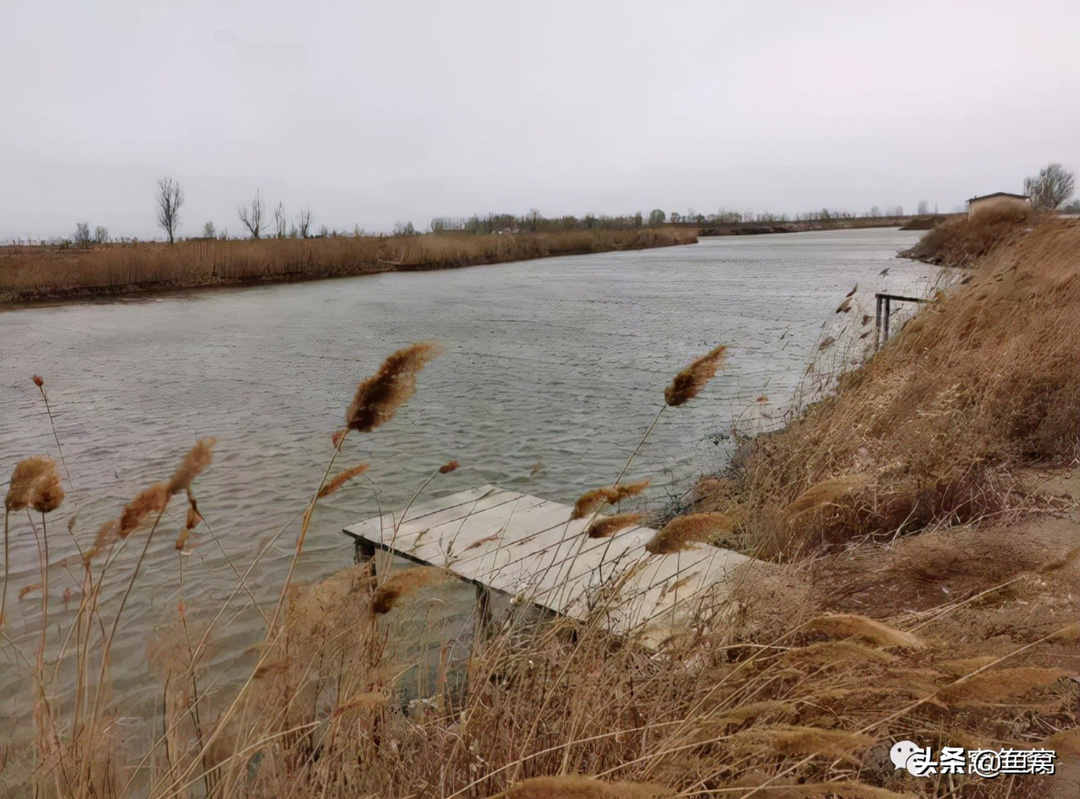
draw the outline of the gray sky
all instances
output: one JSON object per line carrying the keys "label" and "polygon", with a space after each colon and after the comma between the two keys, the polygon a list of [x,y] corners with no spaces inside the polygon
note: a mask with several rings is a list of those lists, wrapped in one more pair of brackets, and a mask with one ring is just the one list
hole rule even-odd
{"label": "gray sky", "polygon": [[197,235],[206,220],[239,235],[236,208],[260,188],[269,206],[283,200],[290,215],[309,202],[315,226],[385,230],[401,219],[425,226],[432,216],[540,209],[543,215],[728,209],[793,213],[826,207],[857,211],[900,204],[910,212],[923,199],[947,212],[974,194],[1022,190],[1022,179],[1052,160],[1080,169],[1080,2],[733,2],[729,3],[611,2],[230,2],[226,0],[0,0],[0,239],[68,235],[80,219],[108,226],[113,235],[155,237],[154,183],[163,174],[176,177],[186,192],[181,235]]}

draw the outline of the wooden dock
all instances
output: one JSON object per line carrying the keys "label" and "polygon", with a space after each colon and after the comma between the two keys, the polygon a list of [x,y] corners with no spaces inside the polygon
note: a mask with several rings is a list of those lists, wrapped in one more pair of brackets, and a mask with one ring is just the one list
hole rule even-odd
{"label": "wooden dock", "polygon": [[618,634],[631,636],[653,649],[700,617],[705,599],[721,594],[736,568],[749,559],[742,554],[703,544],[669,555],[651,555],[643,547],[656,531],[642,527],[629,527],[606,539],[589,539],[584,533],[589,519],[570,521],[571,506],[491,486],[482,486],[411,507],[403,519],[400,513],[388,513],[344,528],[355,541],[358,560],[373,558],[378,549],[421,564],[439,567],[476,586],[481,611],[486,614],[492,591],[580,620],[601,608],[604,626]]}

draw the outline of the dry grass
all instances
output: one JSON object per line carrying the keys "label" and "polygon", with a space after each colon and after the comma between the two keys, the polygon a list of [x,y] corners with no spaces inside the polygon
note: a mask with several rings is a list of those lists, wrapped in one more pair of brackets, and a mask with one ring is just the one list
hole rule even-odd
{"label": "dry grass", "polygon": [[513,786],[502,795],[507,799],[661,799],[672,796],[674,792],[663,786],[629,782],[608,783],[584,776],[570,775],[571,776],[536,777],[525,780]]}
{"label": "dry grass", "polygon": [[909,257],[951,267],[966,267],[988,254],[997,246],[1006,244],[1015,239],[1021,228],[1031,217],[1031,212],[1019,207],[1006,206],[988,208],[973,216],[963,215],[954,217],[926,233],[917,244],[904,254]]}
{"label": "dry grass", "polygon": [[0,248],[0,304],[57,298],[94,296],[116,292],[340,277],[384,272],[451,268],[564,255],[695,243],[695,231],[644,229],[628,231],[578,231],[565,233],[475,236],[446,234],[405,237],[341,237],[302,239],[222,240],[193,240],[171,245],[152,243],[101,245],[85,250],[38,247]]}
{"label": "dry grass", "polygon": [[[1070,221],[1043,220],[1031,230],[1013,223],[998,237],[1008,241],[980,261],[971,279],[938,296],[866,365],[840,377],[835,394],[809,407],[797,420],[781,432],[758,439],[742,457],[740,470],[726,479],[703,485],[702,509],[734,512],[745,521],[738,531],[744,544],[768,557],[788,557],[867,536],[896,536],[935,524],[964,522],[999,515],[1019,506],[1021,499],[1013,473],[1023,464],[1072,461],[1080,452],[1076,419],[1080,419],[1080,261],[1080,225]],[[953,227],[943,226],[931,234],[947,234]],[[966,223],[983,230],[979,217]]]}
{"label": "dry grass", "polygon": [[[83,591],[70,636],[75,668],[61,671],[41,657],[21,665],[34,706],[32,740],[0,756],[0,791],[46,799],[186,799],[190,797],[517,797],[814,797],[1036,799],[1049,795],[1046,779],[915,779],[888,762],[891,742],[906,738],[928,746],[1077,746],[1076,558],[1068,553],[1075,535],[1015,536],[1019,552],[1040,540],[1044,549],[1021,560],[997,546],[971,547],[938,570],[923,556],[971,539],[937,528],[890,544],[868,542],[785,566],[755,561],[740,571],[729,598],[710,610],[712,622],[656,654],[605,633],[602,622],[621,602],[617,593],[584,622],[559,619],[539,624],[513,605],[498,624],[484,625],[456,674],[440,649],[438,674],[423,702],[402,701],[403,676],[414,665],[392,656],[391,640],[412,634],[422,588],[447,578],[438,569],[405,569],[375,578],[367,565],[354,566],[314,585],[298,585],[289,576],[244,685],[229,695],[207,695],[211,640],[225,631],[226,606],[215,607],[200,625],[182,604],[161,631],[149,657],[161,682],[161,715],[144,759],[119,734],[108,671],[109,647],[124,610],[103,618],[97,599],[104,586],[130,593],[139,573],[112,575],[108,558],[84,560]],[[725,491],[725,511],[675,519],[666,535],[676,548],[738,521],[748,535],[782,523],[792,540],[844,539],[911,510],[930,486],[971,472],[972,458],[1003,481],[1010,466],[1038,456],[1065,457],[1076,436],[1064,424],[1075,403],[1075,325],[1077,229],[1054,225],[989,261],[977,280],[938,305],[792,429],[764,441],[748,461],[742,483]],[[146,548],[157,526],[154,515],[181,485],[189,494],[189,521],[202,521],[190,492],[210,453],[202,447],[186,458],[171,482],[155,483],[103,529],[110,545]],[[320,489],[333,482],[331,460],[308,508],[295,546],[298,558]],[[358,391],[360,407],[412,393]],[[1033,384],[1050,396],[1033,414]],[[335,438],[335,459],[349,443],[347,430]],[[52,702],[63,688],[71,688],[73,702]],[[44,592],[41,631],[51,623]],[[966,585],[964,596],[935,589]],[[939,504],[957,494],[931,490]],[[43,583],[51,570],[46,550],[42,562]],[[43,513],[33,533],[46,535]]]}

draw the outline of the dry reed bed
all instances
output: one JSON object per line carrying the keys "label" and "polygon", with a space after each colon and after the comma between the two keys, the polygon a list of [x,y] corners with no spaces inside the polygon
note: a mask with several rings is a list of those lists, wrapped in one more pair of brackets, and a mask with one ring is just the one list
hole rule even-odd
{"label": "dry reed bed", "polygon": [[153,243],[98,245],[86,250],[30,247],[0,249],[0,304],[63,297],[91,296],[108,292],[236,284],[251,282],[313,279],[357,275],[399,270],[438,269],[574,254],[686,244],[697,241],[693,231],[644,229],[629,231],[578,231],[565,233],[473,236],[448,234],[401,237],[340,237],[301,239],[221,240],[191,240],[172,245]]}
{"label": "dry reed bed", "polygon": [[[301,586],[286,578],[277,607],[263,609],[268,626],[256,663],[239,694],[208,700],[207,646],[228,632],[225,606],[200,617],[181,606],[148,655],[161,681],[163,715],[148,756],[133,756],[108,694],[107,646],[121,616],[104,614],[95,600],[106,581],[137,577],[106,574],[116,549],[147,546],[172,495],[185,494],[192,512],[181,548],[213,509],[196,508],[192,482],[208,464],[210,441],[197,444],[171,478],[139,494],[107,529],[110,549],[89,551],[74,634],[68,639],[77,664],[74,708],[53,701],[69,675],[39,656],[24,663],[35,704],[33,742],[0,755],[0,784],[10,796],[101,798],[124,797],[504,797],[518,799],[653,797],[940,797],[1034,799],[1048,795],[1046,781],[1035,777],[990,780],[954,775],[917,779],[891,768],[887,748],[900,737],[931,745],[1080,748],[1076,719],[1077,614],[1074,601],[1062,598],[1077,577],[1076,553],[1024,564],[1024,573],[964,599],[941,599],[901,612],[861,615],[815,592],[826,580],[837,594],[845,579],[870,597],[882,588],[804,563],[783,567],[763,562],[741,575],[730,601],[703,607],[701,622],[657,655],[602,633],[601,622],[621,601],[616,591],[601,599],[591,620],[536,623],[519,606],[489,635],[479,636],[457,677],[444,646],[431,698],[403,709],[398,698],[401,676],[411,666],[391,655],[394,632],[425,610],[425,591],[446,577],[435,568],[378,572],[357,565],[315,585]],[[956,415],[939,423],[916,393],[903,421],[941,425],[960,436],[962,458],[984,448],[967,427],[988,424],[1003,464],[1029,455],[1034,443],[1060,454],[1061,432],[1047,413],[1015,415],[1024,402],[995,407],[998,370],[1017,360],[1009,378],[1067,392],[1051,379],[1062,366],[1050,344],[1068,335],[1075,318],[1054,315],[1049,308],[1075,300],[1075,269],[1061,260],[1075,251],[1076,229],[1042,229],[986,265],[974,300],[958,294],[927,314],[794,430],[770,441],[772,458],[785,441],[806,463],[781,462],[796,484],[776,480],[780,510],[806,519],[869,485],[863,477],[848,483],[834,467],[893,426],[872,393],[868,418],[838,411],[862,385],[895,369],[889,401],[917,389],[931,391],[926,401]],[[317,499],[363,471],[359,465],[334,474],[334,464],[357,435],[373,435],[411,395],[434,348],[423,343],[397,353],[358,386],[326,471],[303,514],[294,549],[299,559]],[[54,462],[35,459],[10,488],[4,540],[12,514],[32,507],[40,516],[35,534],[58,528],[59,478]],[[653,425],[701,392],[724,364],[719,347],[675,376]],[[997,325],[1020,292],[1024,309],[1010,312],[1056,325],[1039,358],[1018,359],[1010,339],[1035,334]],[[670,524],[657,551],[669,552],[711,533],[730,516],[714,512]],[[582,494],[581,517],[639,492],[644,482],[621,483],[636,451],[614,483]],[[933,370],[975,381],[974,398],[957,403],[950,386],[910,384]],[[949,449],[953,443],[936,427],[908,469]],[[1012,626],[1003,642],[1001,615],[1022,603],[1039,619]],[[971,370],[963,372],[942,349],[966,351]],[[49,568],[43,566],[42,619],[48,618]],[[811,436],[820,417],[854,430],[825,425],[824,442]],[[813,491],[820,473],[841,482]],[[1045,262],[1041,272],[1021,267],[1028,259]],[[985,305],[997,291],[1014,299]],[[993,356],[975,343],[994,342]],[[30,534],[20,520],[13,534]]]}

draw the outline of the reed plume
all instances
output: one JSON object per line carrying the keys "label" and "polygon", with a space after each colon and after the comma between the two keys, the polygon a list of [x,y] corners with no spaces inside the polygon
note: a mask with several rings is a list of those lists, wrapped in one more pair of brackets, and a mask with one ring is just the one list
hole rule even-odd
{"label": "reed plume", "polygon": [[819,617],[811,621],[809,625],[811,629],[836,637],[858,638],[885,647],[901,647],[920,649],[925,647],[925,643],[915,635],[889,626],[869,618],[853,614],[834,614]]}
{"label": "reed plume", "polygon": [[722,729],[728,729],[765,716],[788,718],[797,715],[797,706],[795,702],[775,700],[765,700],[745,704],[723,711],[712,721],[710,726],[714,725]]}
{"label": "reed plume", "polygon": [[182,491],[190,490],[191,484],[196,477],[210,465],[213,454],[213,448],[216,442],[216,437],[207,437],[198,440],[195,446],[190,450],[167,483],[167,488],[170,494],[176,494]]}
{"label": "reed plume", "polygon": [[578,498],[571,513],[571,520],[581,519],[598,509],[606,503],[606,488],[598,488],[587,491]]}
{"label": "reed plume", "polygon": [[353,399],[346,412],[346,424],[348,428],[362,432],[368,432],[393,418],[396,412],[415,392],[416,378],[421,368],[439,354],[434,342],[423,342],[398,350],[386,359],[375,374],[360,383]]}
{"label": "reed plume", "polygon": [[933,662],[933,669],[956,678],[964,677],[989,665],[999,658],[995,655],[986,655],[981,656]]}
{"label": "reed plume", "polygon": [[605,538],[613,535],[620,530],[636,525],[641,519],[641,515],[637,513],[625,513],[597,520],[588,528],[587,533],[588,538]]}
{"label": "reed plume", "polygon": [[665,390],[665,401],[668,406],[679,406],[694,398],[716,374],[723,364],[726,354],[726,346],[721,345],[715,348],[705,355],[693,361],[675,376],[672,382]]}
{"label": "reed plume", "polygon": [[807,755],[818,755],[858,764],[859,760],[853,756],[852,752],[864,749],[871,745],[874,739],[866,735],[839,730],[802,726],[787,726],[761,731],[754,730],[745,734],[749,737],[762,738],[768,741],[775,750],[784,754]]}
{"label": "reed plume", "polygon": [[119,520],[117,532],[120,539],[126,538],[140,526],[151,513],[160,513],[164,511],[168,504],[171,494],[169,483],[161,482],[152,485],[141,492],[125,506]]}
{"label": "reed plume", "polygon": [[640,494],[650,484],[650,480],[647,478],[638,482],[618,484],[593,489],[582,494],[575,503],[571,516],[571,521],[584,518],[604,505],[613,505],[621,501]]}
{"label": "reed plume", "polygon": [[890,654],[847,640],[821,642],[790,650],[785,655],[785,659],[794,662],[821,667],[848,664],[859,661],[883,663],[891,663],[897,659]]}
{"label": "reed plume", "polygon": [[1046,639],[1048,642],[1057,643],[1073,643],[1080,640],[1080,623],[1072,623],[1058,630]]}
{"label": "reed plume", "polygon": [[342,471],[320,489],[317,497],[322,498],[331,495],[341,488],[345,483],[362,474],[367,470],[369,465],[364,463]]}
{"label": "reed plume", "polygon": [[141,492],[124,507],[120,517],[105,523],[99,527],[93,545],[82,554],[82,562],[88,566],[97,555],[117,540],[125,539],[139,527],[150,513],[163,513],[172,495],[167,482],[160,482],[152,485]]}
{"label": "reed plume", "polygon": [[82,558],[84,565],[89,565],[91,561],[107,547],[119,538],[118,534],[119,530],[119,521],[114,519],[101,525],[96,533],[94,542],[91,547],[84,552]]}
{"label": "reed plume", "polygon": [[286,673],[292,665],[291,659],[287,658],[280,658],[273,660],[267,661],[256,667],[253,673],[253,679],[261,679],[280,674]]}
{"label": "reed plume", "polygon": [[948,703],[954,705],[965,705],[989,702],[998,702],[1021,696],[1035,689],[1051,685],[1064,677],[1070,676],[1069,672],[1062,669],[1031,666],[1022,666],[981,672],[950,685],[940,691],[939,697]]}
{"label": "reed plume", "polygon": [[855,475],[846,477],[835,478],[824,480],[803,491],[800,495],[787,506],[785,513],[791,518],[797,517],[809,512],[834,504],[837,499],[848,494],[866,484],[867,478],[861,475]]}
{"label": "reed plume", "polygon": [[1076,727],[1072,727],[1053,734],[1043,739],[1039,744],[1040,747],[1052,749],[1060,753],[1063,752],[1074,757],[1080,756],[1080,728]]}
{"label": "reed plume", "polygon": [[32,456],[17,463],[9,482],[9,487],[5,500],[5,509],[10,512],[29,507],[42,513],[48,513],[57,508],[63,501],[65,494],[60,484],[53,459],[47,456]]}
{"label": "reed plume", "polygon": [[683,515],[672,520],[645,544],[645,549],[651,554],[669,554],[687,549],[695,542],[703,541],[715,533],[731,530],[732,524],[731,519],[725,514],[712,512]]}
{"label": "reed plume", "polygon": [[367,691],[351,696],[335,708],[330,717],[337,717],[351,710],[374,710],[379,709],[387,705],[389,701],[388,697],[378,692]]}

